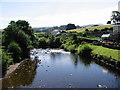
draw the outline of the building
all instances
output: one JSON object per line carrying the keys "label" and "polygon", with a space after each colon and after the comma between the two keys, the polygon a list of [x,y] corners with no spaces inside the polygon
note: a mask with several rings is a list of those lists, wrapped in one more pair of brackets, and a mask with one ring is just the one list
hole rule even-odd
{"label": "building", "polygon": [[56,30],[58,29],[54,30],[53,31],[52,33],[56,35],[56,34],[60,34],[60,30]]}
{"label": "building", "polygon": [[118,3],[118,10],[120,13],[120,0]]}
{"label": "building", "polygon": [[101,36],[102,40],[105,40],[109,38],[110,36],[110,34],[104,34]]}
{"label": "building", "polygon": [[[110,34],[111,39],[115,41],[119,41],[120,29],[120,23],[118,21],[117,25],[113,26],[113,32],[111,33]],[[120,0],[118,3],[118,10],[120,13]]]}

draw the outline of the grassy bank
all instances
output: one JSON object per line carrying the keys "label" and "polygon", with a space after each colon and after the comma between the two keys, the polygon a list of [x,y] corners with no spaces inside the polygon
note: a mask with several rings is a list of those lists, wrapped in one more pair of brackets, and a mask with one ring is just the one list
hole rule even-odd
{"label": "grassy bank", "polygon": [[[117,61],[120,61],[120,56],[119,56],[120,50],[115,50],[115,49],[109,49],[110,48],[102,47],[102,46],[95,46],[95,45],[91,45],[86,43],[86,44],[83,44],[79,46],[79,47],[77,48],[77,54],[80,54],[80,52],[83,52],[84,51],[83,55],[87,54],[87,55],[90,54],[90,51],[91,51],[91,54],[94,54],[94,55],[97,54],[98,55],[104,56],[108,58],[110,58]],[[86,52],[85,51],[86,51]],[[88,53],[89,52],[89,53]]]}
{"label": "grassy bank", "polygon": [[92,53],[95,54],[96,54],[108,57],[109,58],[116,59],[114,60],[120,61],[120,55],[119,57],[120,50],[111,49],[100,46],[95,46],[91,45],[91,46],[93,49]]}

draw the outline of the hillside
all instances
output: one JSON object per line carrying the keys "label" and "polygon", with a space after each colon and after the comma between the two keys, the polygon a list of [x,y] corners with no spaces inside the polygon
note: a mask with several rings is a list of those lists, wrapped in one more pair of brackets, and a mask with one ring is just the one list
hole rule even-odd
{"label": "hillside", "polygon": [[92,31],[96,29],[99,30],[107,28],[110,28],[114,26],[115,25],[102,25],[98,26],[94,26],[85,28],[80,28],[69,30],[68,32],[76,31],[77,32],[83,32],[87,29],[90,31]]}

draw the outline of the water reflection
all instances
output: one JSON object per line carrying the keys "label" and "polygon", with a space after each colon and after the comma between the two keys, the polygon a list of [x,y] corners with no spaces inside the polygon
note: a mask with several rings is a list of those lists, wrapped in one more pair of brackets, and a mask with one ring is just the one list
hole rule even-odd
{"label": "water reflection", "polygon": [[75,66],[76,67],[77,67],[79,60],[79,58],[75,57],[78,55],[74,54],[71,54],[70,57],[72,61]]}
{"label": "water reflection", "polygon": [[99,62],[95,61],[95,63],[100,64],[98,65],[102,66],[104,74],[106,70],[106,73],[108,73],[108,72],[120,77],[120,70],[118,70],[114,68],[110,67],[106,65],[106,66]]}
{"label": "water reflection", "polygon": [[91,58],[92,57],[80,57],[80,56],[75,54],[71,54],[70,57],[75,66],[77,66],[79,62],[80,63],[84,65],[84,66],[89,67],[90,65],[93,61]]}
{"label": "water reflection", "polygon": [[79,55],[77,56],[81,63],[85,65],[83,66],[89,67],[92,62],[93,64],[93,59],[92,61],[91,57],[80,57]]}
{"label": "water reflection", "polygon": [[19,66],[14,72],[9,74],[7,77],[2,80],[2,84],[3,86],[1,87],[5,88],[12,87],[17,87],[22,85],[25,86],[30,85],[33,81],[36,74],[37,62],[36,60],[32,61],[30,60],[26,60],[22,62]]}

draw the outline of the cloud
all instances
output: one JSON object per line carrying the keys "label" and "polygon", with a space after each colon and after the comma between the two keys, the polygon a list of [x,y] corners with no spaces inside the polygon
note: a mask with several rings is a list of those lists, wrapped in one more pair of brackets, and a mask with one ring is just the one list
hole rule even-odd
{"label": "cloud", "polygon": [[29,22],[32,27],[50,26],[54,26],[65,25],[69,23],[73,23],[77,25],[81,25],[92,24],[101,23],[106,24],[107,21],[111,19],[110,18],[112,11],[116,11],[118,8],[117,4],[115,7],[109,8],[95,8],[89,7],[91,8],[87,7],[85,8],[75,9],[78,7],[71,7],[66,5],[66,7],[67,8],[63,8],[65,7],[63,4],[57,11],[53,13],[48,13],[50,14],[34,17],[23,16],[11,17],[0,17],[0,28],[4,28],[8,25],[11,20],[25,20]]}

